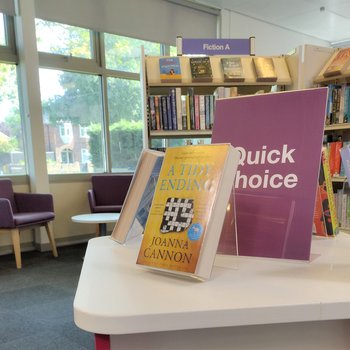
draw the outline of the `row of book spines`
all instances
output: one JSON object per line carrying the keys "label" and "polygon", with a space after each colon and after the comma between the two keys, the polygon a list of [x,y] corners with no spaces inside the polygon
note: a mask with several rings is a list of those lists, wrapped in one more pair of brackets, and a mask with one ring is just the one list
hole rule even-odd
{"label": "row of book spines", "polygon": [[347,192],[342,189],[338,189],[335,195],[335,201],[339,226],[339,227],[344,228],[350,228],[350,193]]}
{"label": "row of book spines", "polygon": [[350,86],[344,84],[340,85],[330,84],[328,88],[329,88],[329,92],[328,96],[326,118],[326,124],[329,125],[346,123],[350,123]]}
{"label": "row of book spines", "polygon": [[148,97],[149,125],[151,130],[207,130],[212,129],[214,119],[215,101],[214,95],[202,95],[194,94],[193,89],[186,95],[181,95],[181,88],[174,88],[170,90],[169,95],[154,95]]}

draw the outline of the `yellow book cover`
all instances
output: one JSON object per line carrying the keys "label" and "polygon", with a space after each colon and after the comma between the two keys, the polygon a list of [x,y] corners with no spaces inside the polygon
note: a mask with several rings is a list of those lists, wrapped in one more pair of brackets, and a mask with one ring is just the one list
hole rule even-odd
{"label": "yellow book cover", "polygon": [[328,196],[328,201],[330,218],[332,226],[332,229],[333,235],[337,233],[338,233],[338,222],[335,201],[331,176],[329,164],[329,158],[328,151],[326,147],[322,147],[322,162],[325,181],[326,189]]}
{"label": "yellow book cover", "polygon": [[273,60],[271,57],[253,57],[253,61],[256,73],[257,78],[256,79],[257,82],[273,82],[277,81],[277,77]]}
{"label": "yellow book cover", "polygon": [[208,145],[180,146],[167,149],[159,176],[152,204],[146,225],[142,242],[137,260],[137,264],[182,275],[186,275],[204,280],[209,278],[216,253],[227,206],[234,180],[239,158],[239,152],[229,144],[212,144]]}

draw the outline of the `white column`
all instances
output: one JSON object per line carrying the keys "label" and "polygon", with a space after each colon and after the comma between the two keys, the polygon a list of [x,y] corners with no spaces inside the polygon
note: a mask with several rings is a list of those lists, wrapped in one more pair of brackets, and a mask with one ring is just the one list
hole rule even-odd
{"label": "white column", "polygon": [[218,38],[234,38],[236,37],[231,37],[231,29],[230,20],[231,18],[230,11],[226,9],[222,9],[220,12],[220,17],[219,34]]}
{"label": "white column", "polygon": [[[50,192],[46,163],[44,132],[40,92],[39,75],[39,59],[37,49],[35,27],[35,0],[16,0],[15,3],[16,16],[15,14],[17,48],[19,57],[19,66],[20,92],[23,114],[23,121],[25,132],[25,144],[28,172],[31,192],[37,192],[46,193]],[[35,243],[39,245],[47,243],[48,241],[47,235],[38,230],[35,235]]]}

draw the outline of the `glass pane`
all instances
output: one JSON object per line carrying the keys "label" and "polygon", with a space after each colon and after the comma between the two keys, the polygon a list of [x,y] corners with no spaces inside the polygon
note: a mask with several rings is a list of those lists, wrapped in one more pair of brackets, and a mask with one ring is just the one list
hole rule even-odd
{"label": "glass pane", "polygon": [[104,143],[102,129],[102,102],[100,77],[91,75],[44,69],[40,69],[40,82],[43,112],[43,118],[45,133],[46,152],[48,172],[50,174],[101,172],[105,171]]}
{"label": "glass pane", "polygon": [[93,56],[91,46],[91,38],[90,30],[78,27],[71,26],[63,24],[36,19],[36,31],[38,51],[69,56],[91,59]]}
{"label": "glass pane", "polygon": [[209,138],[182,138],[156,139],[151,139],[151,143],[150,145],[151,149],[164,150],[168,147],[173,147],[187,145],[208,144],[212,143],[211,142],[211,138],[207,137]]}
{"label": "glass pane", "polygon": [[143,125],[141,109],[141,87],[139,81],[115,78],[107,78],[108,96],[108,100],[109,118],[110,122],[109,129],[111,148],[112,168],[112,172],[127,172],[134,171],[143,145],[142,135]]}
{"label": "glass pane", "polygon": [[177,50],[176,46],[170,46],[170,56],[177,56]]}
{"label": "glass pane", "polygon": [[0,45],[4,46],[6,45],[5,28],[5,23],[4,16],[1,12],[0,14]]}
{"label": "glass pane", "polygon": [[138,73],[140,72],[140,63],[141,45],[144,45],[145,50],[145,54],[150,55],[160,55],[161,45],[158,43],[149,42],[131,38],[116,35],[105,33],[104,36],[105,46],[105,50],[106,68],[109,69]]}
{"label": "glass pane", "polygon": [[26,172],[23,139],[23,135],[21,119],[19,106],[17,80],[16,67],[15,65],[5,64],[0,64],[0,145],[0,175],[25,174]]}

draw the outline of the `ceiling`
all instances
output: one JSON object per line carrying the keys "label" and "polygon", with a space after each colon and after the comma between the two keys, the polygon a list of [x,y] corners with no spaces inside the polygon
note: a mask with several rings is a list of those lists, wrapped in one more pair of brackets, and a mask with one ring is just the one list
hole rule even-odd
{"label": "ceiling", "polygon": [[350,0],[191,0],[194,2],[220,9],[226,9],[272,24],[333,43],[341,41],[350,41]]}

